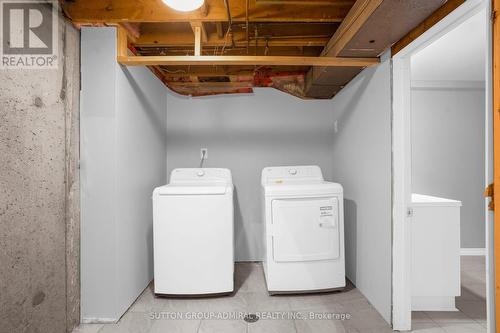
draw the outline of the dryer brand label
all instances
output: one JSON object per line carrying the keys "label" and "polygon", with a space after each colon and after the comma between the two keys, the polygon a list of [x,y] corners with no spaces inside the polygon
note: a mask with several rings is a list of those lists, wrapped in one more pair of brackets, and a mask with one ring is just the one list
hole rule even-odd
{"label": "dryer brand label", "polygon": [[333,207],[331,206],[324,206],[320,207],[320,216],[323,217],[329,216],[333,216]]}

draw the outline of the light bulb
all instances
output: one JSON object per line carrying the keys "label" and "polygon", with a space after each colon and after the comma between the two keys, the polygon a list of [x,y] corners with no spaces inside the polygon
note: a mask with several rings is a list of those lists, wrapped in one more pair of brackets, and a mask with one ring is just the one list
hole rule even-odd
{"label": "light bulb", "polygon": [[204,1],[205,0],[162,0],[166,5],[173,9],[178,11],[187,12],[195,10],[199,8],[203,5]]}

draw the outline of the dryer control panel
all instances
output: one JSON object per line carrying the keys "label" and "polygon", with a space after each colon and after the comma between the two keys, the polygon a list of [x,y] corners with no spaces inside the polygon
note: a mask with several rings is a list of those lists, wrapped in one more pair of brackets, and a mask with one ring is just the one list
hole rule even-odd
{"label": "dryer control panel", "polygon": [[324,179],[321,170],[318,166],[282,166],[280,167],[268,167],[263,169],[262,174],[262,185],[279,183],[285,181],[295,180],[308,181],[323,181]]}

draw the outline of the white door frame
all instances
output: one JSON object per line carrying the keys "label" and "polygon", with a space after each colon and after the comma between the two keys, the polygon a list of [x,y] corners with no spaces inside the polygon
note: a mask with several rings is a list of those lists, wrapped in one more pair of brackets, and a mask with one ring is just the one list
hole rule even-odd
{"label": "white door frame", "polygon": [[463,4],[399,52],[393,58],[393,103],[392,122],[393,168],[393,319],[393,329],[403,331],[411,330],[411,223],[411,156],[411,75],[410,60],[411,56],[431,44],[481,10],[490,4],[488,0],[468,0]]}

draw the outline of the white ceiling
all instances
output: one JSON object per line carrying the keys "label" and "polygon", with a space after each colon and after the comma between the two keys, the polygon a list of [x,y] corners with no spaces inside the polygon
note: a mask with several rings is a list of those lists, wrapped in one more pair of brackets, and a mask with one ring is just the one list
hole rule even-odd
{"label": "white ceiling", "polygon": [[484,81],[485,73],[485,54],[487,38],[486,31],[486,16],[483,10],[432,44],[412,57],[411,69],[412,73],[412,80],[420,80],[425,81],[429,80],[448,81]]}

